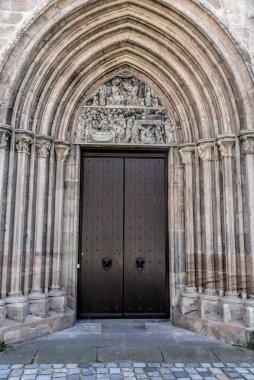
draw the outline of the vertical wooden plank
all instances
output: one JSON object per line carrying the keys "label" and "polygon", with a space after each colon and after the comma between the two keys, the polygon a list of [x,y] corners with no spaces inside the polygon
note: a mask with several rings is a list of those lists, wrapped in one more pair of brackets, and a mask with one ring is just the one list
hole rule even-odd
{"label": "vertical wooden plank", "polygon": [[[80,314],[84,316],[108,316],[117,314],[122,315],[123,260],[122,262],[123,251],[123,158],[101,157],[85,157],[83,168],[84,183],[83,200],[82,241],[81,268],[80,294],[81,301]],[[112,260],[112,266],[106,270],[103,266],[103,258],[110,257]]]}
{"label": "vertical wooden plank", "polygon": [[[124,287],[125,313],[127,316],[148,315],[161,316],[167,314],[167,280],[166,257],[166,197],[165,158],[138,158],[126,158],[125,163],[125,238],[124,242],[125,254],[125,283]],[[143,257],[145,261],[143,270],[137,270],[136,265],[136,257]]]}

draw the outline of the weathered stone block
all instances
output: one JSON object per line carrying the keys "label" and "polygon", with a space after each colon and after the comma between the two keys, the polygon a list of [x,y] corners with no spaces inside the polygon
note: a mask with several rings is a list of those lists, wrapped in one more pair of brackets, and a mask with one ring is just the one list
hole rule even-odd
{"label": "weathered stone block", "polygon": [[187,293],[189,292],[183,292],[180,297],[179,303],[179,307],[181,311],[182,315],[184,315],[191,312],[199,310],[198,309],[198,298],[199,294],[197,292],[193,292]]}
{"label": "weathered stone block", "polygon": [[210,315],[218,315],[219,311],[218,303],[219,297],[215,295],[214,295],[203,294],[199,296],[198,302],[198,306],[199,314],[201,318],[206,318]]}
{"label": "weathered stone block", "polygon": [[28,314],[29,312],[29,304],[26,297],[8,297],[6,300],[6,312],[8,318],[17,321],[23,322]]}
{"label": "weathered stone block", "polygon": [[55,311],[53,312],[63,313],[65,310],[67,306],[67,296],[65,292],[61,290],[51,290],[49,294],[49,306],[50,310]]}
{"label": "weathered stone block", "polygon": [[51,330],[47,323],[41,323],[43,322],[39,319],[36,326],[34,326],[34,322],[32,326],[22,326],[22,325],[18,328],[16,328],[11,331],[6,332],[4,336],[4,340],[6,344],[17,344],[26,341],[38,338],[38,337],[50,334]]}
{"label": "weathered stone block", "polygon": [[47,296],[43,295],[40,296],[42,297],[37,297],[36,299],[36,295],[32,295],[32,294],[27,298],[29,299],[30,307],[30,314],[32,314],[42,318],[45,318],[49,310],[49,300]]}
{"label": "weathered stone block", "polygon": [[227,296],[219,298],[219,313],[224,323],[235,322],[243,319],[243,303],[242,301],[239,297],[235,296],[233,297]]}
{"label": "weathered stone block", "polygon": [[75,311],[71,309],[67,309],[63,315],[53,319],[52,330],[52,332],[60,331],[67,328],[71,327],[74,323],[75,319]]}
{"label": "weathered stone block", "polygon": [[252,328],[254,327],[254,299],[248,299],[243,302],[243,318],[245,322],[247,327]]}
{"label": "weathered stone block", "polygon": [[3,321],[6,317],[6,306],[5,301],[1,300],[0,301],[0,321]]}

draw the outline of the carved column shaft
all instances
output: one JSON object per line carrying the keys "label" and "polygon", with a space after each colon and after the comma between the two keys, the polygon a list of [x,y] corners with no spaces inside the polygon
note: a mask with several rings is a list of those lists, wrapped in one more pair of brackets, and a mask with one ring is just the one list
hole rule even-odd
{"label": "carved column shaft", "polygon": [[249,133],[241,137],[242,147],[242,152],[244,156],[245,161],[246,183],[247,197],[248,213],[247,211],[248,218],[247,225],[248,223],[247,245],[246,243],[248,257],[247,266],[249,279],[248,284],[249,297],[254,298],[254,173],[254,133],[249,132]]}
{"label": "carved column shaft", "polygon": [[65,144],[60,144],[55,146],[56,158],[56,179],[55,202],[54,227],[53,257],[52,280],[52,284],[51,289],[49,294],[51,297],[50,304],[50,309],[55,310],[63,311],[66,305],[66,300],[65,293],[61,286],[61,273],[62,239],[63,211],[64,189],[64,163],[69,153],[70,148]]}
{"label": "carved column shaft", "polygon": [[6,169],[6,160],[8,155],[9,145],[10,132],[7,130],[0,130],[0,210],[2,210],[2,206],[4,190],[5,173]]}
{"label": "carved column shaft", "polygon": [[4,205],[5,189],[6,167],[8,167],[7,162],[9,151],[8,153],[9,147],[9,142],[11,131],[5,127],[0,129],[0,255],[3,261],[0,267],[0,275],[2,279],[2,286],[0,300],[0,321],[4,320],[6,316],[6,308],[5,301],[1,300],[1,296],[5,298],[6,292],[6,280],[4,283],[4,278],[3,273],[5,269],[5,265],[3,252],[4,238],[4,215],[5,209]]}
{"label": "carved column shaft", "polygon": [[32,289],[32,293],[42,293],[42,281],[43,269],[42,267],[43,255],[44,225],[45,221],[45,198],[47,178],[46,174],[47,168],[47,159],[49,151],[51,144],[49,140],[45,138],[37,138],[37,143],[36,145],[38,153],[38,164],[37,181],[36,202],[35,225],[34,255],[33,262],[33,272]]}
{"label": "carved column shaft", "polygon": [[15,214],[13,232],[13,246],[12,265],[11,288],[10,295],[18,296],[22,295],[21,288],[21,271],[23,246],[24,226],[25,199],[26,181],[26,175],[27,161],[30,150],[30,146],[32,143],[32,139],[30,135],[26,132],[16,132],[16,140],[17,162],[16,194],[15,195]]}
{"label": "carved column shaft", "polygon": [[212,179],[212,154],[214,143],[204,143],[198,147],[199,155],[202,161],[203,177],[203,185],[204,207],[204,235],[205,233],[204,246],[205,276],[204,283],[205,293],[215,293],[215,282],[214,263],[214,259],[213,216],[213,202]]}
{"label": "carved column shaft", "polygon": [[233,164],[233,149],[235,142],[235,138],[227,138],[218,140],[218,144],[221,155],[223,166],[223,175],[224,217],[225,248],[226,260],[226,275],[227,291],[227,295],[237,295],[236,260],[235,224],[234,195]]}
{"label": "carved column shaft", "polygon": [[195,265],[194,242],[194,219],[193,196],[193,157],[194,147],[183,147],[180,151],[181,158],[185,168],[185,224],[185,231],[186,253],[186,276],[187,274],[186,283],[186,287],[196,291],[195,274]]}

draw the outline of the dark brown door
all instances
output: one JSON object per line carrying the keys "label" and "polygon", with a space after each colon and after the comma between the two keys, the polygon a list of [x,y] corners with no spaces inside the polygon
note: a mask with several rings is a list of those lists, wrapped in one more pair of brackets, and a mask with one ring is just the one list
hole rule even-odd
{"label": "dark brown door", "polygon": [[79,317],[153,317],[167,316],[168,311],[167,288],[166,233],[166,218],[167,214],[166,193],[166,180],[165,157],[146,157],[136,154],[135,156],[114,154],[106,156],[89,153],[83,156],[82,173],[83,181],[82,189],[81,242],[79,281]]}

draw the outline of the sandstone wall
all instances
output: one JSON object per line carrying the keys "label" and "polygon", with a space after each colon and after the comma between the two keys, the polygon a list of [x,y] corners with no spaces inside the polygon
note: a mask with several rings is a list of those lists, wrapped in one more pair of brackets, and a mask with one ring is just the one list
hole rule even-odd
{"label": "sandstone wall", "polygon": [[[254,0],[195,0],[209,7],[211,11],[215,14],[228,29],[243,48],[250,56],[252,64],[252,69],[254,69]],[[46,5],[53,2],[52,0],[0,0],[0,55],[3,55],[8,48],[14,41],[17,34],[32,16],[37,11]]]}

